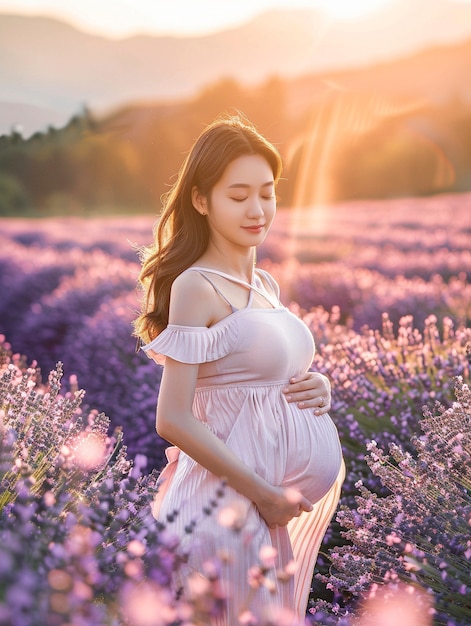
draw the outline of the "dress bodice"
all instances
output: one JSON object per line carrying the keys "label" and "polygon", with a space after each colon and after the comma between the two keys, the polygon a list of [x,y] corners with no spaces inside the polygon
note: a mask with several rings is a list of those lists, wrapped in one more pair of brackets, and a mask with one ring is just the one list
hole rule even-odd
{"label": "dress bodice", "polygon": [[[314,340],[308,328],[299,318],[279,303],[271,302],[269,307],[252,307],[252,298],[249,298],[248,305],[244,308],[237,310],[210,327],[183,326],[170,324],[152,341],[143,347],[144,351],[162,365],[166,356],[185,363],[199,363],[198,386],[231,384],[238,385],[287,381],[291,377],[307,370],[311,365],[314,355]],[[245,284],[253,291],[260,291],[254,285]],[[230,277],[235,282],[244,282]]]}

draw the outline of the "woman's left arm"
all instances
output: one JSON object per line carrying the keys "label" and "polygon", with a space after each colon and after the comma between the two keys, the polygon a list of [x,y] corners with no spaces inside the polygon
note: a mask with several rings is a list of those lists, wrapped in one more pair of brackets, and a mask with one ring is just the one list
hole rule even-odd
{"label": "woman's left arm", "polygon": [[301,375],[290,379],[289,384],[282,390],[288,402],[296,402],[300,408],[313,408],[316,415],[320,415],[328,412],[331,408],[331,385],[329,379],[321,373],[309,371]]}

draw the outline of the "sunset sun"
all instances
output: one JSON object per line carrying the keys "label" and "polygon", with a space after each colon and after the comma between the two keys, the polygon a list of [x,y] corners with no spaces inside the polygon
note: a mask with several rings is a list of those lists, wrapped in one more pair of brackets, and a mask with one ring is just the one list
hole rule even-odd
{"label": "sunset sun", "polygon": [[311,3],[320,8],[332,18],[341,19],[351,19],[360,18],[369,14],[391,3],[393,0],[316,0]]}

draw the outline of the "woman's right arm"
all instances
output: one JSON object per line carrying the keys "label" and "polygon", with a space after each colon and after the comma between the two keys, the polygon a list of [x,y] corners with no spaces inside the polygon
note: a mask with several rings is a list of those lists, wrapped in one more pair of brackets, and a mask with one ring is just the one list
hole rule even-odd
{"label": "woman's right arm", "polygon": [[[287,524],[292,517],[299,516],[301,511],[310,511],[312,507],[311,503],[299,493],[277,486],[271,485],[258,475],[228,448],[219,438],[194,416],[192,409],[199,365],[187,364],[166,357],[159,393],[156,428],[160,436],[175,445],[216,476],[225,479],[230,486],[255,503],[269,527]],[[172,288],[169,315],[169,323],[187,326],[207,326],[211,324],[215,305],[219,305],[219,300],[214,300],[215,293],[205,279],[193,273],[177,277]]]}

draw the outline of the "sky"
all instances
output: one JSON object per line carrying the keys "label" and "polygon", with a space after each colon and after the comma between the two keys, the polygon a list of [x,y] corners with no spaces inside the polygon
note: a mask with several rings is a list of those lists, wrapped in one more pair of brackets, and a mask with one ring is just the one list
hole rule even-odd
{"label": "sky", "polygon": [[[89,32],[115,38],[123,37],[138,33],[185,35],[201,35],[242,24],[264,11],[274,8],[317,7],[326,13],[331,19],[358,20],[399,0],[207,0],[203,2],[195,0],[0,0],[0,12],[55,16],[64,19]],[[471,0],[447,0],[451,2],[471,2]]]}

